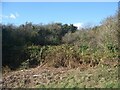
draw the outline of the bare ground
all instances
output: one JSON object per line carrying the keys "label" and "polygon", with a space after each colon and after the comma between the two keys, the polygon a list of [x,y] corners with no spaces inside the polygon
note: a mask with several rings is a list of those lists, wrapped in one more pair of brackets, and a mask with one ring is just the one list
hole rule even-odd
{"label": "bare ground", "polygon": [[[106,67],[105,65],[101,66],[90,67],[88,64],[88,66],[82,65],[80,67],[72,69],[70,68],[61,67],[57,68],[51,67],[41,67],[39,66],[35,68],[33,68],[26,70],[13,71],[13,72],[4,73],[2,79],[4,80],[1,83],[3,88],[33,88],[40,87],[40,88],[44,86],[44,87],[48,87],[47,86],[51,87],[55,87],[55,85],[57,85],[56,88],[57,87],[62,87],[56,84],[58,84],[60,85],[61,81],[63,84],[64,80],[66,84],[62,86],[67,87],[66,85],[70,86],[68,82],[71,82],[71,84],[77,82],[78,82],[77,84],[78,86],[77,87],[105,87],[103,86],[105,82],[104,83],[98,82],[101,80],[105,81],[106,79],[106,78],[110,79],[106,81],[111,81],[112,79],[111,79],[112,77],[115,82],[117,82],[117,76],[115,71],[116,71],[115,65],[114,67],[112,62],[111,65],[106,64]],[[92,76],[91,80],[89,80],[89,76],[90,77]],[[110,77],[106,77],[106,75],[110,75]],[[92,85],[91,86],[88,84],[92,83]],[[74,81],[70,81],[74,79]],[[53,85],[54,86],[51,86],[49,85]],[[113,74],[113,78],[112,75],[111,74]],[[103,73],[102,71],[103,69]],[[80,86],[79,85],[80,83]],[[89,86],[86,86],[87,85]]]}

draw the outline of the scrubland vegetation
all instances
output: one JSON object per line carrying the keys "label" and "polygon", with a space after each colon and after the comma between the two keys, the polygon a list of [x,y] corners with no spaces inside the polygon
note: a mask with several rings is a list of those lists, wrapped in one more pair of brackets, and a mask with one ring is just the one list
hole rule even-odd
{"label": "scrubland vegetation", "polygon": [[[14,70],[18,70],[34,68],[39,66],[41,67],[68,68],[70,69],[69,75],[65,74],[65,78],[59,81],[51,81],[51,83],[45,85],[39,84],[36,85],[36,87],[61,87],[66,88],[66,87],[70,88],[81,87],[81,88],[88,87],[118,87],[117,76],[117,70],[119,55],[118,51],[119,51],[118,41],[119,37],[118,26],[118,19],[117,14],[113,16],[107,17],[107,18],[103,20],[99,26],[96,26],[87,28],[82,28],[78,31],[76,26],[66,24],[58,23],[53,23],[45,25],[39,24],[34,24],[26,22],[25,24],[19,26],[11,25],[13,24],[4,25],[0,25],[2,28],[2,47],[3,57],[2,55],[3,61],[2,60],[3,66],[3,73],[6,73],[10,71],[14,72]],[[84,68],[89,70],[87,70],[83,71],[82,72],[80,67]],[[86,81],[86,78],[93,78],[91,79]],[[107,69],[110,69],[110,74],[109,74],[109,70]],[[89,77],[88,77],[84,75],[88,75]],[[18,87],[20,87],[21,86],[19,84]],[[90,73],[91,76],[89,76]],[[89,80],[90,84],[88,82]],[[77,70],[75,69],[78,68]]]}

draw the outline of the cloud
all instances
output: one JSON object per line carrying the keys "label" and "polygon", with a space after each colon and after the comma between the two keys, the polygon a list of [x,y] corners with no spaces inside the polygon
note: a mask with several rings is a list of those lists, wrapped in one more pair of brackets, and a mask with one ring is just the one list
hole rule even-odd
{"label": "cloud", "polygon": [[15,19],[20,16],[19,15],[16,11],[15,15],[14,13],[12,13],[9,15],[0,15],[0,18],[11,19]]}
{"label": "cloud", "polygon": [[14,19],[16,19],[16,15],[12,14],[10,14],[9,18]]}
{"label": "cloud", "polygon": [[83,23],[74,23],[73,25],[77,27],[77,29],[81,29],[83,27]]}

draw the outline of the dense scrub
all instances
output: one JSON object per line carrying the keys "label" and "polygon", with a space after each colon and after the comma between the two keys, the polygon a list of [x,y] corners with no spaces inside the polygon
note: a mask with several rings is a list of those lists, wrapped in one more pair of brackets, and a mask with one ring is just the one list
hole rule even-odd
{"label": "dense scrub", "polygon": [[[26,53],[30,51],[26,51],[28,47],[32,45],[32,46],[37,45],[43,46],[50,45],[58,45],[62,44],[61,37],[65,35],[67,32],[71,32],[71,33],[75,32],[77,28],[71,24],[72,25],[68,25],[66,24],[62,25],[61,23],[50,24],[46,25],[35,25],[31,23],[26,23],[25,25],[15,26],[11,24],[9,25],[1,25],[2,29],[2,49],[3,55],[3,66],[8,66],[12,69],[18,68],[21,64],[23,62],[28,62],[23,60],[28,60],[30,56]],[[33,53],[37,53],[35,50]]]}
{"label": "dense scrub", "polygon": [[19,26],[9,25],[1,25],[2,27],[2,31],[3,35],[2,36],[3,62],[3,66],[7,66],[11,68],[11,69],[22,68],[27,68],[34,67],[40,65],[52,66],[57,67],[73,67],[71,68],[77,67],[81,64],[89,64],[90,66],[94,66],[105,61],[117,61],[118,59],[118,34],[117,29],[118,31],[117,15],[115,15],[107,18],[101,22],[101,25],[93,27],[87,29],[83,28],[81,30],[77,30],[77,27],[73,26],[72,24],[70,25],[66,24],[56,23],[45,25],[36,25],[31,23],[27,23]]}

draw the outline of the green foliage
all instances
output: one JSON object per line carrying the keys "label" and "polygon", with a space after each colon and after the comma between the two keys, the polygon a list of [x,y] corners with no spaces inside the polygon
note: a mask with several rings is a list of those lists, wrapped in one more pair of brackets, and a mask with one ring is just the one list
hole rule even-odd
{"label": "green foliage", "polygon": [[[64,27],[64,25],[60,24],[61,23],[56,23],[45,25],[34,25],[30,22],[31,23],[26,22],[26,23],[19,26],[18,27],[11,24],[7,25],[1,25],[2,29],[2,40],[3,58],[3,66],[7,66],[6,65],[12,68],[17,67],[19,67],[20,63],[25,60],[27,61],[23,63],[27,65],[28,62],[32,64],[37,64],[39,61],[39,53],[38,55],[39,49],[38,51],[34,50],[31,50],[29,53],[29,49],[26,56],[26,47],[33,45],[43,45],[41,46],[48,45],[57,45],[61,44],[62,40],[61,42],[62,35],[67,33],[67,32],[71,31],[71,32],[75,32],[76,30],[75,26],[71,25],[67,25],[67,27]],[[63,26],[64,28],[63,30]],[[66,33],[66,29],[67,31]],[[65,33],[64,31],[65,30]],[[23,58],[24,57],[26,58]]]}
{"label": "green foliage", "polygon": [[65,67],[76,67],[78,63],[76,62],[79,62],[80,58],[79,59],[79,55],[75,50],[73,46],[68,45],[64,44],[66,45],[56,46],[48,46],[47,50],[45,51],[43,55],[45,64],[48,66],[49,66],[62,67],[60,66]]}
{"label": "green foliage", "polygon": [[112,44],[108,44],[107,47],[109,51],[110,49],[111,54],[112,53],[118,52],[118,47]]}
{"label": "green foliage", "polygon": [[[96,26],[92,28],[82,29],[78,31],[77,27],[73,26],[73,24],[68,25],[68,24],[55,23],[44,25],[37,25],[30,23],[26,22],[25,24],[18,26],[18,27],[11,24],[9,25],[2,25],[2,34],[3,32],[2,39],[3,59],[3,66],[8,66],[12,68],[17,67],[18,67],[22,64],[23,66],[32,67],[37,65],[41,65],[40,63],[42,62],[47,63],[51,66],[57,66],[55,67],[63,66],[68,67],[66,66],[73,67],[77,66],[78,63],[81,59],[81,61],[88,62],[89,60],[98,62],[102,59],[117,59],[118,57],[118,37],[117,26],[118,24],[116,15],[107,18],[103,20],[100,26]],[[72,66],[71,62],[72,63],[77,63],[77,64]]]}
{"label": "green foliage", "polygon": [[86,45],[80,45],[80,52],[83,53],[88,49],[88,46]]}
{"label": "green foliage", "polygon": [[24,60],[21,64],[20,67],[23,68],[32,68],[42,64],[43,60],[42,56],[46,48],[47,47],[42,46],[44,47],[38,46],[29,46],[29,48],[28,46],[24,52],[25,55],[26,53],[27,58],[24,58]]}
{"label": "green foliage", "polygon": [[23,61],[23,66],[24,66],[25,62],[27,66],[30,66],[27,68],[33,67],[33,65],[39,65],[41,58],[40,59],[41,55],[40,57],[41,54],[39,54],[40,50],[39,48],[34,46],[34,48],[32,45],[30,48],[29,46],[27,50],[26,50],[28,58],[27,57],[27,61],[26,59],[24,63]]}

